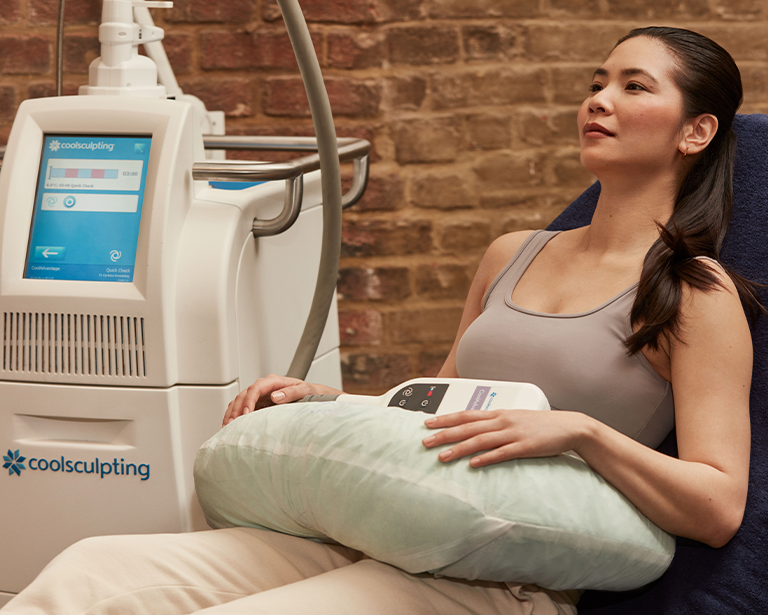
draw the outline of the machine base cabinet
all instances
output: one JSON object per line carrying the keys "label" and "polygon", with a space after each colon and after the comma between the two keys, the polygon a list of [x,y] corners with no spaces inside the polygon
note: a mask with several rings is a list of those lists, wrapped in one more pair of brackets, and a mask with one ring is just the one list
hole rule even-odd
{"label": "machine base cabinet", "polygon": [[0,479],[0,553],[0,606],[5,592],[16,593],[23,589],[54,556],[81,538],[97,535],[188,531],[207,528],[195,495],[191,470],[198,447],[219,429],[226,406],[240,389],[237,382],[222,386],[176,386],[164,389],[49,385],[0,382],[0,443],[5,464]]}

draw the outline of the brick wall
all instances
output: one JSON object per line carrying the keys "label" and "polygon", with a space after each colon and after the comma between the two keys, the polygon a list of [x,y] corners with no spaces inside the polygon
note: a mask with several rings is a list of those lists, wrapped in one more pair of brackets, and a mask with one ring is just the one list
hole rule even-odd
{"label": "brick wall", "polygon": [[[661,23],[691,28],[713,37],[734,55],[744,75],[746,112],[767,112],[768,18],[765,0],[444,0],[301,0],[324,71],[339,135],[367,137],[374,145],[371,184],[362,202],[346,213],[339,287],[343,366],[346,389],[357,392],[378,392],[412,376],[436,373],[450,347],[473,273],[489,241],[508,231],[544,226],[593,180],[579,165],[574,113],[586,93],[590,73],[601,63],[617,38],[634,26]],[[312,134],[305,97],[274,0],[178,0],[172,10],[154,10],[155,20],[166,29],[166,49],[183,89],[226,113],[229,134]],[[5,143],[18,104],[25,98],[51,95],[55,89],[55,43],[58,0],[0,0],[0,142]],[[101,0],[66,1],[65,94],[87,81],[87,66],[98,54],[97,30]]]}

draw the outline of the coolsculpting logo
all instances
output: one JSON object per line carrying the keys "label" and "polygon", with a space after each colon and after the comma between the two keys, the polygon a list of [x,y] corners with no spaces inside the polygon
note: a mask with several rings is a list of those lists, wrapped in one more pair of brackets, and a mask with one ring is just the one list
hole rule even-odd
{"label": "coolsculpting logo", "polygon": [[[123,457],[119,461],[115,458],[111,461],[100,461],[98,457],[91,461],[65,459],[64,455],[55,459],[49,459],[33,457],[28,459],[20,455],[18,448],[14,453],[9,448],[8,455],[3,455],[5,463],[3,467],[9,470],[9,475],[15,474],[21,477],[21,470],[26,470],[59,473],[93,474],[103,479],[107,476],[138,476],[142,482],[150,479],[150,464],[144,464],[126,463]],[[23,462],[27,459],[27,467]]]}
{"label": "coolsculpting logo", "polygon": [[9,448],[8,455],[3,455],[3,458],[6,463],[2,467],[9,470],[9,475],[17,474],[19,477],[22,470],[26,469],[23,463],[26,458],[20,455],[18,448],[14,453]]}
{"label": "coolsculpting logo", "polygon": [[485,410],[489,410],[490,407],[494,400],[497,395],[497,393],[495,392],[491,392],[487,403],[484,409]]}
{"label": "coolsculpting logo", "polygon": [[66,142],[62,143],[57,140],[52,140],[49,145],[49,149],[53,152],[56,152],[60,149],[91,150],[105,150],[112,152],[115,145],[114,143],[106,143],[101,141],[81,142],[80,141]]}

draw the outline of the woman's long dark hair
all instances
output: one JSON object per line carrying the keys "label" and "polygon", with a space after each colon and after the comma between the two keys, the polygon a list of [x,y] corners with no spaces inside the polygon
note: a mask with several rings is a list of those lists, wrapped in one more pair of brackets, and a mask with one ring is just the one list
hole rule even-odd
{"label": "woman's long dark hair", "polygon": [[[732,57],[720,46],[706,37],[691,31],[666,27],[636,28],[618,41],[617,46],[628,39],[640,36],[651,38],[664,44],[678,62],[673,77],[682,94],[684,119],[691,119],[703,114],[712,114],[718,119],[718,129],[710,144],[701,152],[685,177],[679,190],[672,215],[665,225],[659,224],[660,237],[646,254],[637,292],[630,316],[633,327],[640,326],[624,343],[631,355],[647,347],[657,350],[660,337],[669,334],[681,337],[680,305],[684,283],[707,292],[723,285],[706,262],[694,257],[701,256],[717,259],[729,225],[732,206],[732,180],[736,138],[732,128],[734,116],[742,101],[742,87],[740,73]],[[746,305],[761,308],[752,283],[725,267]]]}

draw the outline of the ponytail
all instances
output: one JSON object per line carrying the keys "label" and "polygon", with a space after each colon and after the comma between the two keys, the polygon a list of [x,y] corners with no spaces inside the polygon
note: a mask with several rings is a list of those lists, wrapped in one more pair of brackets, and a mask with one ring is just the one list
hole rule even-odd
{"label": "ponytail", "polygon": [[[719,129],[712,141],[699,155],[681,183],[671,218],[664,224],[658,223],[659,237],[646,254],[635,300],[630,313],[630,320],[634,333],[624,341],[630,354],[636,354],[646,347],[657,350],[661,336],[671,335],[679,338],[681,333],[680,308],[684,285],[707,292],[724,286],[705,258],[717,260],[729,225],[732,206],[732,185],[736,140],[732,127],[733,119],[742,99],[742,89],[739,71],[730,55],[721,47],[709,39],[693,32],[674,28],[652,27],[633,30],[616,44],[637,36],[646,36],[662,42],[677,59],[679,66],[674,76],[684,98],[684,118],[691,119],[705,113],[716,115]],[[766,311],[760,304],[755,291],[756,285],[721,264],[734,283],[741,297],[754,316],[758,310]]]}

